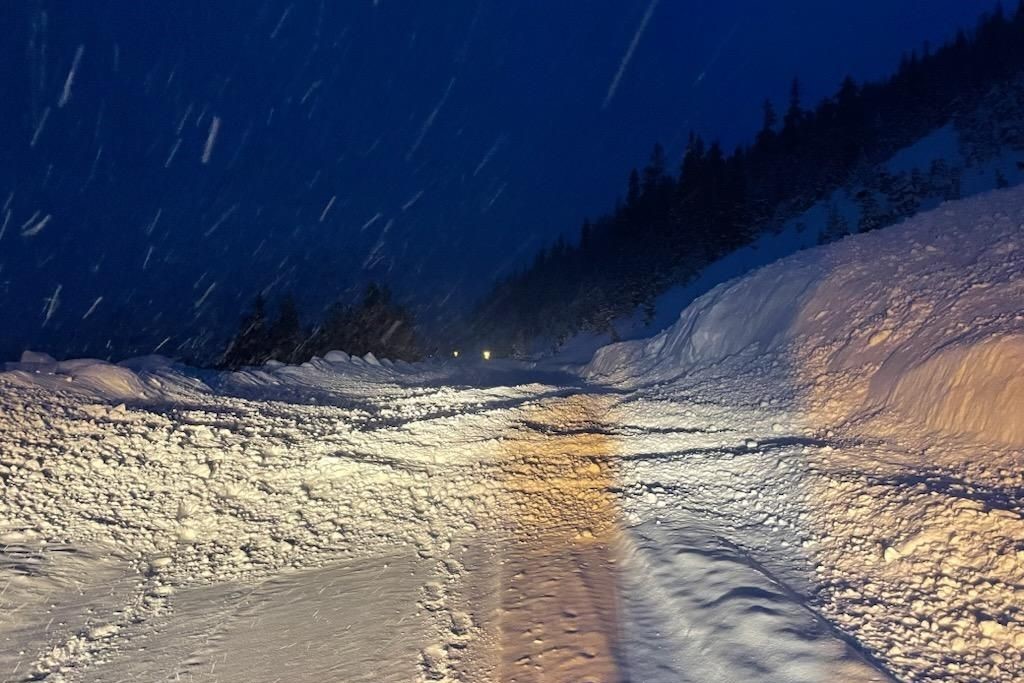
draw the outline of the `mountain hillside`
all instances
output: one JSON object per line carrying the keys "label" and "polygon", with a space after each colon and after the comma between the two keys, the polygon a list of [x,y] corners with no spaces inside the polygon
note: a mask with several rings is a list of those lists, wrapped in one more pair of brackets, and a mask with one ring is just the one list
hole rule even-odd
{"label": "mountain hillside", "polygon": [[941,48],[908,55],[893,76],[885,82],[858,84],[847,78],[835,95],[809,110],[801,104],[799,83],[794,81],[791,99],[783,115],[777,115],[771,101],[764,104],[764,126],[754,141],[728,154],[717,144],[692,135],[678,173],[673,173],[663,148],[656,146],[647,167],[631,174],[625,197],[612,213],[582,226],[578,245],[559,242],[539,254],[531,268],[498,283],[476,310],[476,334],[506,354],[534,351],[538,340],[557,347],[579,333],[616,337],[658,320],[658,297],[682,287],[662,309],[678,306],[715,283],[800,248],[891,225],[943,201],[1018,183],[1024,176],[1024,7],[1010,17],[998,12],[985,18],[971,35],[962,33]]}

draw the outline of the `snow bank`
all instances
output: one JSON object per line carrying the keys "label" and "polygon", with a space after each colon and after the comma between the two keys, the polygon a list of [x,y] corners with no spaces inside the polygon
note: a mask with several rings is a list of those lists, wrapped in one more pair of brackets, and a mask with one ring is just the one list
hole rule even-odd
{"label": "snow bank", "polygon": [[888,381],[880,376],[871,393],[882,398],[882,403],[887,404],[906,414],[916,414],[932,428],[987,435],[994,441],[1015,445],[1024,444],[1024,376],[1024,335],[1014,335],[975,344],[958,345],[952,344]]}
{"label": "snow bank", "polygon": [[130,369],[95,359],[81,359],[58,361],[43,353],[25,351],[19,363],[7,363],[4,375],[9,381],[26,386],[41,386],[53,389],[65,389],[98,395],[112,399],[138,399],[147,396],[146,387],[138,375]]}
{"label": "snow bank", "polygon": [[[368,354],[361,358],[341,351],[331,351],[323,359],[316,357],[299,365],[287,365],[273,360],[259,367],[249,367],[239,371],[205,371],[181,365],[166,357],[155,355],[133,358],[114,364],[98,359],[78,359],[59,361],[42,352],[25,351],[18,362],[4,363],[0,381],[23,387],[34,387],[52,391],[67,392],[103,401],[129,401],[171,399],[186,393],[220,391],[238,396],[280,399],[311,392],[318,395],[326,388],[356,380],[372,381],[389,379],[415,369],[407,363],[397,363]],[[306,396],[303,400],[316,400],[316,396]]]}
{"label": "snow bank", "polygon": [[712,290],[685,309],[675,325],[649,340],[612,345],[599,350],[584,372],[590,379],[647,384],[673,379],[729,361],[783,369],[779,379],[802,391],[811,409],[828,410],[833,417],[850,418],[871,412],[894,413],[942,432],[975,434],[1003,444],[1024,445],[1024,428],[1019,406],[1024,404],[1024,382],[1019,375],[1024,352],[1024,188],[1015,188],[947,204],[888,229],[851,237],[840,242],[791,256]]}

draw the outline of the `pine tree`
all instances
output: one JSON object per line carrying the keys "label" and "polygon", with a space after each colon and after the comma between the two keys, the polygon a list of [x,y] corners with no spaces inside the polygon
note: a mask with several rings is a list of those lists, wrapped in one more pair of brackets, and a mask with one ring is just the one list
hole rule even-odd
{"label": "pine tree", "polygon": [[277,317],[270,326],[268,332],[269,358],[285,362],[294,362],[303,341],[301,322],[295,300],[291,294],[287,294],[279,305]]}
{"label": "pine tree", "polygon": [[887,195],[896,217],[901,218],[911,217],[919,210],[922,199],[915,176],[907,173],[900,173],[891,177],[889,184]]}
{"label": "pine tree", "polygon": [[776,137],[775,129],[778,119],[774,106],[770,99],[766,99],[762,106],[762,127],[757,137],[757,144],[763,147],[769,144]]}
{"label": "pine tree", "polygon": [[874,192],[868,189],[860,191],[857,195],[856,198],[860,211],[860,217],[858,223],[858,231],[862,233],[877,229],[884,225],[884,220],[882,211]]}
{"label": "pine tree", "polygon": [[801,90],[799,80],[794,78],[791,85],[789,105],[786,113],[784,117],[784,130],[793,135],[802,122],[804,117],[804,113],[801,106]]}
{"label": "pine tree", "polygon": [[587,251],[591,249],[593,245],[593,226],[589,220],[590,219],[585,219],[581,227],[580,234],[580,247],[583,251]]}
{"label": "pine tree", "polygon": [[654,144],[648,164],[644,169],[642,190],[644,195],[650,196],[658,191],[663,184],[666,178],[667,166],[667,160],[663,147],[659,144]]}
{"label": "pine tree", "polygon": [[819,238],[819,244],[826,244],[837,240],[849,234],[849,226],[846,220],[839,211],[838,206],[834,203],[830,203],[824,229]]}
{"label": "pine tree", "polygon": [[996,169],[995,174],[995,183],[997,189],[1004,189],[1009,187],[1009,183],[1006,177],[1003,173],[1001,169]]}
{"label": "pine tree", "polygon": [[231,369],[238,369],[244,366],[261,364],[267,360],[268,343],[266,322],[265,301],[262,294],[258,294],[254,300],[250,311],[241,320],[239,330],[229,344],[219,363],[220,366]]}
{"label": "pine tree", "polygon": [[951,170],[948,188],[944,196],[945,201],[954,201],[962,198],[961,193],[962,189],[961,185],[962,181],[962,172],[960,168],[955,168]]}
{"label": "pine tree", "polygon": [[635,209],[639,204],[642,193],[639,172],[633,168],[629,176],[626,203],[626,207],[630,209]]}

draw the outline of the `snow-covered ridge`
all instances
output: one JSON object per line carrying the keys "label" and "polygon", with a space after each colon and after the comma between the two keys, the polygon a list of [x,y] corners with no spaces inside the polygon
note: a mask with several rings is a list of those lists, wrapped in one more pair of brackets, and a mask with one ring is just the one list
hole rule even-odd
{"label": "snow-covered ridge", "polygon": [[327,353],[324,359],[316,357],[301,365],[291,366],[275,361],[268,361],[265,365],[232,372],[202,372],[177,364],[171,359],[158,355],[139,357],[115,363],[90,358],[59,361],[44,353],[25,350],[18,362],[5,363],[1,375],[8,382],[24,386],[33,386],[63,391],[109,400],[134,400],[173,397],[184,384],[189,389],[211,390],[199,376],[208,375],[205,379],[220,389],[233,389],[235,393],[260,387],[284,385],[311,386],[324,381],[325,377],[342,375],[381,379],[398,375],[413,369],[410,363],[376,358],[372,352],[360,357],[336,350]]}
{"label": "snow-covered ridge", "polygon": [[[975,434],[1009,445],[1024,445],[1024,421],[1019,419],[1024,399],[1024,378],[1020,374],[1024,348],[1024,188],[1014,188],[944,205],[891,228],[846,238],[838,243],[796,254],[715,288],[685,309],[676,324],[649,340],[620,343],[600,349],[584,371],[589,378],[645,384],[672,379],[727,361],[759,359],[784,371],[784,379],[804,395],[810,407],[843,419],[879,411],[900,415],[942,432]],[[844,376],[841,386],[829,379]]]}

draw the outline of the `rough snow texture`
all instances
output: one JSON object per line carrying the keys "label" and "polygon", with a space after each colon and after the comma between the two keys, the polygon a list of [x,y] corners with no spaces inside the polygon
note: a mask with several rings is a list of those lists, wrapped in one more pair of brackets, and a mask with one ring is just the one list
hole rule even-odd
{"label": "rough snow texture", "polygon": [[[722,405],[725,425],[759,423],[765,413],[777,413],[768,440],[780,453],[754,469],[734,469],[735,458],[717,458],[704,477],[696,475],[692,458],[685,478],[703,481],[705,503],[688,503],[727,519],[736,505],[751,506],[763,515],[760,525],[796,531],[791,537],[812,569],[805,576],[810,603],[904,680],[1020,680],[1024,675],[1024,603],[1019,587],[1024,584],[1024,475],[1024,385],[1021,378],[1024,320],[1024,189],[1013,189],[946,205],[898,226],[793,256],[712,290],[685,310],[676,325],[651,340],[610,346],[600,350],[586,370],[589,377],[674,404]],[[684,478],[680,471],[661,467],[649,476],[665,482]],[[733,481],[736,492],[710,497],[714,480]],[[753,437],[751,455],[765,451],[766,439]],[[771,480],[787,470],[795,477],[787,482]],[[754,548],[770,563],[774,552]]]}
{"label": "rough snow texture", "polygon": [[[338,354],[297,367],[279,366],[208,376],[151,357],[116,366],[96,361],[65,364],[32,354],[0,376],[0,541],[0,681],[91,681],[175,679],[245,683],[282,680],[494,681],[561,680],[734,681],[767,672],[777,681],[887,680],[780,584],[732,551],[727,558],[712,532],[696,533],[687,517],[672,522],[689,531],[680,547],[649,541],[654,528],[635,538],[633,530],[657,525],[659,490],[638,479],[647,469],[625,445],[697,448],[742,437],[717,429],[639,438],[624,396],[589,393],[567,376],[562,384],[531,382],[525,372],[491,363],[487,369],[369,365]],[[676,562],[685,547],[687,573],[652,572],[649,566]],[[715,625],[696,637],[687,619]]]}
{"label": "rough snow texture", "polygon": [[116,365],[27,354],[0,377],[0,681],[190,680],[225,683],[285,680],[446,681],[633,680],[649,682],[817,681],[1018,681],[1024,679],[1024,459],[1020,429],[1024,189],[949,205],[897,227],[801,254],[716,289],[687,309],[676,326],[651,341],[608,347],[587,368],[591,381],[506,363],[417,366],[332,354],[295,367],[276,364],[225,374],[198,372],[153,356]]}

